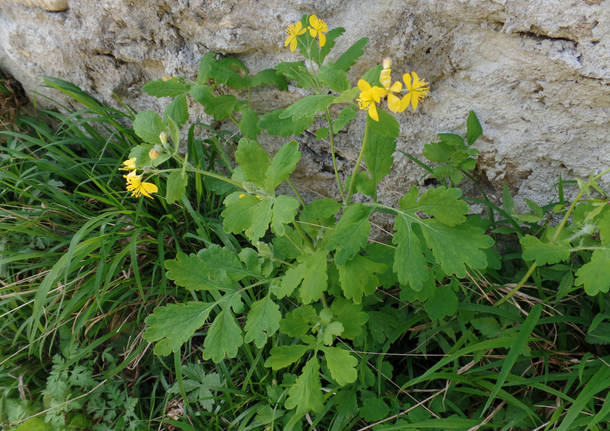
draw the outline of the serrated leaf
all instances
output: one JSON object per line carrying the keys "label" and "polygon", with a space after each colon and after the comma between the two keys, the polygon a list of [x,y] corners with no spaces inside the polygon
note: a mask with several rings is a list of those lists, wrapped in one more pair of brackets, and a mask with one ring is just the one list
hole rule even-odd
{"label": "serrated leaf", "polygon": [[256,139],[260,132],[258,125],[259,120],[258,116],[255,111],[249,108],[244,108],[241,112],[242,116],[239,125],[240,131],[244,137],[252,139]]}
{"label": "serrated leaf", "polygon": [[326,246],[327,250],[337,250],[335,254],[335,262],[339,265],[343,265],[357,253],[366,245],[370,231],[370,226],[369,217],[372,210],[361,204],[354,204],[346,208],[343,215],[337,224],[334,230],[328,233]]}
{"label": "serrated leaf", "polygon": [[214,53],[209,52],[202,56],[199,64],[197,80],[197,84],[205,84],[209,77],[212,66],[212,64],[216,61]]}
{"label": "serrated leaf", "polygon": [[441,142],[435,142],[424,145],[424,150],[423,155],[429,160],[435,162],[443,163],[448,162],[455,149],[451,145]]}
{"label": "serrated leaf", "polygon": [[375,197],[376,193],[376,183],[365,171],[361,171],[356,174],[356,176],[354,184],[355,190],[367,196]]}
{"label": "serrated leaf", "polygon": [[438,136],[441,142],[452,147],[454,150],[458,150],[464,146],[464,138],[456,134],[450,133],[440,133],[436,136]]}
{"label": "serrated leaf", "polygon": [[523,249],[523,259],[526,261],[535,261],[538,266],[558,263],[567,260],[570,255],[570,247],[566,244],[560,244],[546,243],[531,235],[526,235],[519,240]]}
{"label": "serrated leaf", "polygon": [[194,302],[171,304],[156,308],[153,313],[146,317],[145,322],[147,327],[143,334],[144,339],[150,343],[156,342],[154,349],[154,353],[158,355],[164,356],[179,349],[184,343],[190,339],[197,330],[203,326],[210,312],[215,305],[214,303]]}
{"label": "serrated leaf", "polygon": [[458,188],[447,188],[443,186],[431,188],[424,192],[415,206],[408,208],[403,208],[404,210],[413,211],[420,211],[433,217],[440,222],[448,226],[454,226],[465,222],[469,207],[465,201],[459,199],[463,192]]}
{"label": "serrated leaf", "polygon": [[284,195],[280,195],[275,199],[272,212],[271,229],[273,233],[280,236],[285,234],[285,230],[284,225],[288,224],[293,222],[298,211],[299,203],[295,198]]}
{"label": "serrated leaf", "polygon": [[251,87],[255,87],[265,85],[275,86],[280,90],[284,91],[287,90],[287,85],[285,77],[275,69],[266,69],[259,72],[251,78],[250,85]]}
{"label": "serrated leaf", "polygon": [[399,133],[399,125],[394,116],[382,110],[378,111],[379,120],[375,121],[367,115],[367,126],[369,130],[369,136],[364,151],[364,159],[372,180],[376,187],[384,176],[385,177],[390,171],[393,163],[393,155],[396,145],[396,139]]}
{"label": "serrated leaf", "polygon": [[381,71],[382,71],[382,65],[377,65],[372,68],[363,75],[362,79],[363,79],[368,82],[371,86],[381,86],[381,84],[379,80]]}
{"label": "serrated leaf", "polygon": [[325,250],[318,250],[311,254],[302,255],[299,259],[297,265],[287,270],[281,281],[281,287],[273,293],[279,298],[290,295],[296,288],[300,286],[299,295],[303,303],[306,304],[319,300],[327,288],[327,254]]}
{"label": "serrated leaf", "polygon": [[586,293],[592,296],[601,293],[607,293],[610,288],[610,250],[603,249],[594,251],[589,262],[580,267],[576,273],[577,278],[574,285],[583,286]]}
{"label": "serrated leaf", "polygon": [[133,125],[134,132],[143,140],[151,144],[161,144],[159,137],[160,133],[164,131],[165,129],[162,118],[155,112],[151,110],[147,110],[145,111],[139,112],[134,120]]}
{"label": "serrated leaf", "polygon": [[430,319],[435,320],[441,319],[448,316],[453,316],[457,312],[458,304],[458,298],[450,286],[434,286],[430,295],[424,306],[424,308]]}
{"label": "serrated leaf", "polygon": [[344,91],[339,95],[335,97],[332,103],[335,104],[340,104],[349,103],[351,104],[356,97],[357,97],[360,92],[359,88],[357,87],[353,87]]}
{"label": "serrated leaf", "polygon": [[356,367],[358,363],[357,359],[351,355],[348,351],[337,347],[325,347],[323,349],[325,356],[326,362],[332,377],[340,386],[344,386],[348,384],[356,381],[358,373],[357,372]]}
{"label": "serrated leaf", "polygon": [[606,206],[605,208],[599,217],[597,221],[597,225],[599,229],[601,242],[601,246],[610,246],[610,206]]}
{"label": "serrated leaf", "polygon": [[393,268],[398,277],[399,282],[403,284],[408,284],[410,288],[416,291],[422,291],[423,283],[429,278],[427,263],[423,253],[422,245],[419,237],[414,231],[412,224],[405,216],[397,215],[394,222],[394,229],[395,233],[392,241],[396,246]]}
{"label": "serrated leaf", "polygon": [[341,297],[337,297],[333,302],[330,308],[338,321],[342,323],[344,329],[341,335],[343,338],[352,339],[352,340],[361,334],[369,317],[368,313],[362,311],[362,305],[356,304]]}
{"label": "serrated leaf", "polygon": [[246,180],[264,189],[265,183],[266,171],[270,168],[271,162],[267,153],[257,141],[251,139],[243,138],[239,140],[237,151],[235,153],[235,158],[241,169]]}
{"label": "serrated leaf", "polygon": [[344,91],[350,88],[349,82],[345,71],[341,69],[336,67],[332,63],[321,66],[318,77],[322,83],[326,85],[330,89],[339,93]]}
{"label": "serrated leaf", "polygon": [[466,138],[468,145],[471,145],[475,142],[477,138],[481,136],[482,132],[482,128],[478,119],[476,115],[473,111],[470,111],[467,120],[467,131]]}
{"label": "serrated leaf", "polygon": [[355,117],[357,112],[355,106],[349,105],[342,109],[337,117],[333,123],[333,131],[335,135],[348,125]]}
{"label": "serrated leaf", "polygon": [[379,285],[379,281],[375,274],[382,273],[386,270],[386,265],[378,263],[357,254],[353,259],[349,260],[345,264],[337,266],[341,288],[346,298],[351,299],[357,304],[361,303],[363,296],[373,294]]}
{"label": "serrated leaf", "polygon": [[342,206],[335,200],[328,198],[322,198],[314,201],[304,207],[299,219],[302,221],[302,229],[306,231],[313,239],[317,238],[320,231],[324,231],[323,227],[333,226],[336,220],[335,216]]}
{"label": "serrated leaf", "polygon": [[249,86],[249,80],[247,76],[248,70],[244,63],[233,57],[228,57],[210,63],[209,77],[218,83],[222,83],[234,89],[239,90]]}
{"label": "serrated leaf", "polygon": [[280,115],[283,113],[284,109],[279,109],[266,114],[259,120],[259,127],[267,131],[270,135],[286,137],[299,135],[310,126],[313,121],[314,116],[295,119],[291,118],[280,118]]}
{"label": "serrated leaf", "polygon": [[167,181],[166,192],[166,199],[169,204],[180,201],[185,194],[188,178],[184,172],[180,171],[174,171],[170,173]]}
{"label": "serrated leaf", "polygon": [[174,99],[167,107],[164,113],[174,121],[176,125],[181,126],[185,124],[188,121],[189,117],[187,102],[185,94],[181,94]]}
{"label": "serrated leaf", "polygon": [[302,369],[301,374],[290,388],[288,392],[288,397],[285,403],[285,407],[290,410],[296,408],[296,415],[301,416],[310,411],[318,412],[322,410],[323,406],[323,400],[319,375],[319,364],[317,359],[314,355]]}
{"label": "serrated leaf", "polygon": [[315,135],[315,136],[317,140],[322,140],[327,138],[329,134],[329,129],[326,127],[316,130]]}
{"label": "serrated leaf", "polygon": [[294,140],[282,146],[273,158],[265,173],[265,187],[267,191],[272,192],[283,182],[287,179],[294,170],[301,157],[301,154],[298,150],[298,143]]}
{"label": "serrated leaf", "polygon": [[192,86],[189,94],[199,103],[204,107],[206,114],[213,116],[216,121],[221,121],[230,117],[231,115],[241,103],[234,95],[228,95],[214,96],[210,88],[204,85]]}
{"label": "serrated leaf", "polygon": [[245,343],[249,343],[253,341],[258,348],[263,348],[267,341],[267,338],[271,337],[279,328],[279,323],[282,317],[279,306],[268,297],[253,303],[248,314],[244,329],[246,333],[244,339]]}
{"label": "serrated leaf", "polygon": [[284,318],[280,322],[280,332],[295,338],[300,338],[304,336],[314,323],[318,321],[318,316],[312,305],[303,305],[287,313]]}
{"label": "serrated leaf", "polygon": [[141,170],[143,167],[147,167],[152,165],[152,161],[150,159],[149,154],[150,150],[154,148],[154,145],[150,144],[142,144],[131,148],[128,158],[136,158],[136,167]]}
{"label": "serrated leaf", "polygon": [[292,118],[296,120],[303,118],[309,118],[314,116],[319,112],[323,111],[331,105],[335,97],[332,95],[309,95],[298,100],[286,108],[284,110],[279,116],[280,119],[288,118]]}
{"label": "serrated leaf", "polygon": [[276,66],[276,70],[285,76],[289,80],[294,81],[297,85],[299,87],[307,89],[311,88],[315,88],[315,81],[314,77],[310,74],[305,65],[303,61],[297,62],[285,62],[281,63]]}
{"label": "serrated leaf", "polygon": [[364,54],[364,48],[368,42],[368,38],[364,37],[355,42],[355,43],[342,54],[334,64],[338,68],[347,72],[355,63],[358,58]]}
{"label": "serrated leaf", "polygon": [[234,192],[225,198],[225,208],[221,214],[223,218],[223,228],[226,232],[237,233],[245,232],[249,239],[256,241],[264,235],[271,220],[273,200],[269,198],[261,199],[254,196],[238,192]]}
{"label": "serrated leaf", "polygon": [[385,402],[381,399],[377,398],[368,398],[364,400],[363,405],[359,412],[360,416],[367,422],[374,422],[379,420],[387,416],[389,412],[389,408]]}
{"label": "serrated leaf", "polygon": [[167,270],[167,278],[174,281],[176,285],[189,289],[194,290],[223,289],[233,289],[235,284],[228,280],[224,279],[219,280],[215,279],[210,279],[210,272],[204,260],[199,256],[194,254],[188,255],[179,253],[175,259],[165,261],[165,267]]}
{"label": "serrated leaf", "polygon": [[218,314],[207,332],[204,342],[203,359],[205,360],[212,359],[216,364],[226,358],[233,358],[237,355],[238,349],[243,343],[242,332],[233,315],[227,307]]}
{"label": "serrated leaf", "polygon": [[466,277],[466,265],[475,269],[484,269],[487,265],[487,258],[484,250],[492,246],[494,242],[492,238],[484,234],[484,231],[480,228],[466,223],[452,227],[443,224],[435,220],[422,220],[421,228],[425,239],[428,246],[446,274],[454,274],[460,277]]}
{"label": "serrated leaf", "polygon": [[191,87],[191,85],[185,82],[183,82],[175,78],[165,81],[161,79],[149,82],[142,87],[142,91],[154,97],[174,97],[188,93]]}
{"label": "serrated leaf", "polygon": [[307,351],[311,349],[311,346],[303,345],[291,345],[287,346],[278,346],[271,348],[270,355],[266,360],[264,365],[274,370],[278,370],[286,367],[298,361]]}

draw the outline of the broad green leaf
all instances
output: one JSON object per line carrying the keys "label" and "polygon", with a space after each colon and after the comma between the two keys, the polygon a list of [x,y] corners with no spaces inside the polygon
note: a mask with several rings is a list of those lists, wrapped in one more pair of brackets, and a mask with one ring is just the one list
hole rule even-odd
{"label": "broad green leaf", "polygon": [[338,265],[339,279],[342,290],[346,298],[351,299],[357,304],[361,303],[363,296],[373,294],[379,285],[379,281],[375,274],[385,272],[386,265],[372,261],[357,254],[354,258],[348,261],[343,265]]}
{"label": "broad green leaf", "polygon": [[433,254],[446,274],[454,274],[460,277],[466,277],[466,265],[476,269],[484,269],[487,265],[487,258],[484,250],[492,246],[494,242],[489,236],[485,235],[483,229],[471,225],[467,223],[452,227],[447,226],[435,220],[422,220],[421,228],[427,244],[432,250]]}
{"label": "broad green leaf", "polygon": [[246,180],[262,188],[265,186],[265,173],[271,164],[268,154],[266,152],[258,142],[251,139],[243,138],[239,140],[237,151],[235,153],[235,158],[242,170]]}
{"label": "broad green leaf", "polygon": [[151,144],[161,144],[159,137],[160,133],[164,131],[165,129],[162,119],[157,113],[151,110],[139,112],[134,120],[133,125],[134,132],[143,140]]}
{"label": "broad green leaf", "polygon": [[381,399],[375,397],[373,398],[366,398],[363,403],[363,405],[359,413],[362,418],[368,422],[374,422],[386,417],[389,412],[389,408],[385,402]]}
{"label": "broad green leaf", "polygon": [[303,345],[290,345],[286,346],[278,346],[271,348],[270,355],[265,362],[265,367],[269,367],[274,370],[278,370],[286,367],[298,361],[306,352],[312,348],[311,346]]}
{"label": "broad green leaf", "polygon": [[368,82],[371,86],[381,86],[381,84],[379,80],[381,71],[382,71],[382,65],[377,65],[372,68],[365,73],[362,78],[363,79]]}
{"label": "broad green leaf", "polygon": [[251,87],[255,87],[265,85],[275,86],[280,90],[284,91],[287,90],[287,85],[286,80],[283,75],[274,69],[266,69],[259,72],[251,78],[250,85]]}
{"label": "broad green leaf", "polygon": [[318,250],[311,254],[302,255],[299,259],[297,265],[287,270],[285,274],[282,278],[280,288],[273,292],[279,298],[289,295],[300,285],[299,295],[303,303],[306,304],[319,300],[322,295],[327,289],[327,254],[325,250]]}
{"label": "broad green leaf", "polygon": [[256,241],[263,237],[266,232],[272,217],[272,208],[274,200],[269,198],[269,199],[260,200],[250,209],[251,213],[251,218],[248,226],[245,231],[246,236],[252,241]]}
{"label": "broad green leaf", "polygon": [[336,67],[332,63],[324,65],[320,68],[319,74],[318,76],[322,83],[326,85],[330,89],[339,93],[351,88],[345,71],[341,69]]}
{"label": "broad green leaf", "polygon": [[233,280],[238,281],[246,277],[258,278],[258,274],[249,270],[244,267],[240,258],[231,247],[222,247],[213,243],[206,248],[199,251],[198,255],[208,268],[208,272],[217,278],[229,278]]}
{"label": "broad green leaf", "polygon": [[399,125],[394,116],[382,110],[378,110],[379,121],[375,121],[367,115],[367,126],[369,131],[369,135],[364,150],[364,156],[365,162],[372,179],[376,187],[382,179],[390,172],[393,162],[393,155],[396,145],[396,139],[399,133]]}
{"label": "broad green leaf", "polygon": [[205,360],[212,359],[216,364],[226,358],[233,358],[237,355],[238,349],[243,343],[242,332],[228,306],[218,314],[207,332],[204,342],[203,359]]}
{"label": "broad green leaf", "polygon": [[293,81],[300,87],[307,89],[315,87],[315,79],[308,71],[303,61],[298,62],[285,62],[281,63],[276,66],[276,70],[285,76],[288,80]]}
{"label": "broad green leaf", "polygon": [[192,87],[189,94],[199,103],[204,106],[206,114],[213,116],[216,121],[221,121],[230,117],[231,115],[241,103],[234,95],[228,95],[214,96],[210,88],[204,85],[198,85],[193,87]]}
{"label": "broad green leaf", "polygon": [[358,58],[364,54],[364,48],[368,42],[368,38],[364,37],[355,42],[355,43],[342,54],[334,64],[338,68],[347,72],[355,63]]}
{"label": "broad green leaf", "polygon": [[586,293],[591,296],[596,295],[599,293],[608,293],[610,286],[610,250],[606,249],[599,250],[595,250],[592,255],[591,260],[587,263],[580,267],[576,273],[577,278],[574,285],[583,286]]}
{"label": "broad green leaf", "polygon": [[323,111],[330,106],[333,101],[334,97],[333,95],[309,95],[298,100],[283,110],[283,111],[279,116],[280,119],[291,118],[295,120],[312,117],[319,112]]}
{"label": "broad green leaf", "polygon": [[359,95],[360,91],[358,87],[353,87],[344,91],[339,95],[335,97],[332,103],[335,104],[343,104],[347,103],[349,104],[353,103],[354,99]]}
{"label": "broad green leaf", "polygon": [[262,129],[266,130],[270,135],[286,137],[299,135],[313,123],[313,116],[296,119],[292,118],[280,118],[280,116],[284,111],[284,109],[279,109],[266,114],[260,119],[258,126]]}
{"label": "broad green leaf", "polygon": [[396,215],[394,223],[394,235],[392,241],[396,246],[393,268],[398,277],[399,282],[403,284],[408,284],[410,288],[416,291],[422,291],[423,283],[429,278],[427,263],[423,251],[420,239],[414,231],[414,227],[404,215]]}
{"label": "broad green leaf", "polygon": [[[294,170],[301,157],[301,154],[298,150],[298,143],[293,140],[282,146],[272,159],[271,163],[266,170],[265,177],[265,187],[267,191],[272,192],[283,182],[287,179]],[[264,166],[261,166],[261,171]]]}
{"label": "broad green leaf", "polygon": [[197,80],[197,84],[205,84],[209,77],[212,65],[215,61],[215,56],[213,52],[209,52],[202,56],[199,64]]}
{"label": "broad green leaf", "polygon": [[324,227],[333,226],[336,220],[335,216],[342,206],[335,200],[328,198],[314,200],[314,201],[304,207],[299,217],[302,222],[301,226],[314,240],[317,239],[320,232],[324,232]]}
{"label": "broad green leaf", "polygon": [[169,204],[180,201],[185,194],[188,178],[184,172],[180,171],[174,171],[170,173],[167,181],[166,192],[166,199]]}
{"label": "broad green leaf", "polygon": [[253,303],[248,314],[244,329],[246,333],[244,339],[245,343],[249,343],[253,341],[258,348],[263,348],[267,341],[267,338],[271,337],[279,328],[279,323],[282,317],[279,306],[268,297]]}
{"label": "broad green leaf", "polygon": [[154,148],[154,145],[148,144],[143,144],[132,147],[128,156],[128,158],[136,157],[136,168],[141,169],[144,167],[148,167],[152,165],[152,162],[149,156],[150,150]]}
{"label": "broad green leaf", "polygon": [[250,139],[256,139],[260,133],[260,129],[258,128],[258,124],[259,120],[256,112],[249,108],[244,108],[241,112],[242,116],[239,125],[240,130],[243,136]]}
{"label": "broad green leaf", "polygon": [[290,388],[288,392],[288,397],[285,403],[287,409],[296,409],[297,416],[301,416],[310,411],[318,412],[323,409],[323,399],[321,387],[321,383],[319,377],[319,365],[317,357],[313,356],[302,369],[301,374]]}
{"label": "broad green leaf", "polygon": [[534,261],[539,266],[558,263],[567,260],[570,255],[570,247],[566,244],[558,244],[546,243],[531,235],[526,235],[519,239],[523,250],[523,259],[526,261]]}
{"label": "broad green leaf", "polygon": [[450,133],[439,133],[437,136],[439,137],[440,141],[452,147],[457,150],[458,149],[462,148],[464,144],[464,138],[456,134]]}
{"label": "broad green leaf", "polygon": [[324,347],[323,349],[327,365],[330,371],[332,377],[340,386],[344,386],[348,384],[356,381],[358,373],[357,372],[356,367],[358,363],[357,359],[350,354],[347,350],[336,347]]}
{"label": "broad green leaf", "polygon": [[318,321],[318,316],[312,305],[303,305],[287,313],[284,318],[280,321],[280,332],[295,338],[301,338],[307,333],[314,323]]}
{"label": "broad green leaf", "polygon": [[481,136],[482,132],[482,128],[476,115],[473,111],[470,111],[467,120],[467,131],[466,138],[468,145],[472,145],[475,142],[477,138]]}
{"label": "broad green leaf", "polygon": [[362,311],[362,305],[353,303],[353,302],[341,297],[337,297],[333,302],[330,308],[337,320],[341,322],[344,328],[341,337],[354,340],[353,339],[361,335],[369,316],[367,312]]}
{"label": "broad green leaf", "polygon": [[[316,40],[313,44],[309,49],[311,55],[310,59],[314,61],[320,66],[335,44],[335,40],[345,32],[345,29],[341,27],[337,27],[330,30],[326,35],[326,42],[324,46],[320,47]],[[306,49],[300,49],[302,54],[307,58]],[[308,23],[302,27],[306,28],[309,23]],[[304,48],[302,44],[299,48]]]}
{"label": "broad green leaf", "polygon": [[428,299],[424,305],[424,308],[430,319],[435,320],[441,319],[448,316],[453,316],[457,312],[458,304],[458,299],[451,286],[434,286]]}
{"label": "broad green leaf", "polygon": [[236,58],[232,57],[227,57],[210,63],[209,77],[218,83],[222,83],[234,89],[239,90],[248,86],[249,84],[249,80],[247,76],[248,70],[242,62]]}
{"label": "broad green leaf", "polygon": [[189,117],[186,95],[183,94],[176,97],[167,107],[164,113],[173,120],[178,126],[182,126],[188,121]]}
{"label": "broad green leaf", "polygon": [[145,321],[146,325],[146,329],[143,334],[144,339],[150,343],[156,342],[154,349],[154,353],[158,355],[164,356],[179,349],[184,343],[190,339],[197,330],[203,326],[210,312],[215,305],[214,303],[194,302],[170,304],[155,309],[153,313],[146,317]]}
{"label": "broad green leaf", "polygon": [[166,81],[161,79],[149,82],[142,87],[142,91],[154,97],[174,97],[188,93],[191,87],[191,85],[176,78],[173,78]]}
{"label": "broad green leaf", "polygon": [[352,105],[348,105],[342,109],[333,123],[333,129],[334,135],[340,131],[344,128],[355,118],[356,114],[356,107]]}
{"label": "broad green leaf", "polygon": [[414,205],[405,206],[400,208],[413,213],[420,211],[433,217],[440,222],[448,226],[455,226],[465,222],[469,207],[467,203],[460,199],[462,192],[459,188],[447,188],[443,186],[432,188],[425,191]]}
{"label": "broad green leaf", "polygon": [[446,143],[442,142],[432,142],[434,143],[425,144],[423,153],[426,158],[431,161],[436,162],[443,163],[448,162],[450,158],[454,151],[454,148],[450,145]]}
{"label": "broad green leaf", "polygon": [[[200,256],[193,254],[187,255],[180,252],[175,259],[165,260],[165,267],[167,271],[167,278],[174,281],[176,285],[193,290],[205,290],[218,287],[216,283],[210,283],[208,275],[208,269],[204,261]],[[230,283],[225,286],[231,288],[233,283]]]}
{"label": "broad green leaf", "polygon": [[280,236],[285,234],[285,230],[284,225],[288,224],[293,222],[298,211],[299,203],[295,198],[284,195],[280,195],[275,199],[272,211],[271,229],[273,233]]}
{"label": "broad green leaf", "polygon": [[606,322],[605,320],[610,320],[610,314],[599,313],[595,317],[588,328],[587,333],[585,340],[591,344],[610,344],[610,322]]}
{"label": "broad green leaf", "polygon": [[329,231],[326,247],[328,251],[337,249],[335,256],[335,261],[338,265],[342,265],[357,254],[367,243],[370,232],[370,227],[369,216],[372,210],[361,204],[354,204],[346,208],[334,231]]}
{"label": "broad green leaf", "polygon": [[376,183],[365,171],[361,171],[356,174],[356,178],[354,184],[355,190],[359,191],[358,192],[368,196],[375,197],[376,195]]}
{"label": "broad green leaf", "polygon": [[322,140],[327,138],[329,134],[329,129],[326,127],[324,127],[317,130],[316,129],[315,136],[317,140]]}
{"label": "broad green leaf", "polygon": [[596,222],[600,232],[601,244],[603,246],[610,247],[610,207],[606,206]]}

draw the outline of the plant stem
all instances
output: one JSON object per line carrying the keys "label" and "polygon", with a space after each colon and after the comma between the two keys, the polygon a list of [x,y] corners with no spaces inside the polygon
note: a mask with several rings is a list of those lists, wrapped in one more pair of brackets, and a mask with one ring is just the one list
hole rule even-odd
{"label": "plant stem", "polygon": [[[236,181],[213,172],[197,169],[193,167],[188,163],[186,170],[189,172],[195,173],[210,177],[226,182],[235,186],[239,188],[243,188],[242,184]],[[182,168],[174,168],[172,169],[154,169],[150,171],[156,174],[165,172],[182,171]]]}
{"label": "plant stem", "polygon": [[359,169],[364,153],[368,139],[369,124],[369,120],[367,117],[366,124],[364,134],[363,141],[359,155],[351,177],[346,198],[344,201],[345,205],[349,205],[353,191],[353,188],[355,183],[355,179]]}
{"label": "plant stem", "polygon": [[329,130],[330,148],[333,167],[340,195],[342,201],[346,200],[345,199],[342,183],[338,173],[338,169],[337,167],[335,150],[334,141],[334,133],[333,129],[331,116],[328,108],[326,108],[326,116],[329,126]]}

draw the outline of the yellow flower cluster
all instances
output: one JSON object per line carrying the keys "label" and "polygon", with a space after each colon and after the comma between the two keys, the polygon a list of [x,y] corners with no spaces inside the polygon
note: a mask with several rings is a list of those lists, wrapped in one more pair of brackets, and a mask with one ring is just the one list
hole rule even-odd
{"label": "yellow flower cluster", "polygon": [[368,110],[369,115],[373,120],[378,121],[378,116],[376,103],[380,103],[381,99],[387,96],[388,109],[394,113],[403,112],[410,104],[415,112],[417,108],[418,104],[429,92],[429,84],[424,80],[420,79],[415,72],[403,74],[403,79],[407,92],[401,99],[398,95],[402,93],[402,83],[399,81],[392,83],[391,76],[391,59],[384,59],[383,66],[379,80],[383,87],[375,86],[371,86],[367,81],[360,79],[358,83],[358,87],[361,92],[357,101],[361,110]]}
{"label": "yellow flower cluster", "polygon": [[142,175],[137,175],[136,170],[136,157],[124,161],[121,170],[129,171],[128,174],[123,176],[126,180],[126,190],[130,192],[133,197],[137,197],[144,196],[152,199],[151,193],[155,193],[159,190],[155,184],[142,181]]}
{"label": "yellow flower cluster", "polygon": [[320,47],[323,47],[326,43],[326,34],[328,31],[328,27],[326,23],[315,15],[311,15],[309,18],[309,25],[307,28],[303,28],[301,21],[289,25],[286,30],[288,36],[285,41],[284,46],[289,46],[290,51],[292,52],[297,48],[298,40],[298,36],[303,35],[308,29],[312,39],[318,37]]}

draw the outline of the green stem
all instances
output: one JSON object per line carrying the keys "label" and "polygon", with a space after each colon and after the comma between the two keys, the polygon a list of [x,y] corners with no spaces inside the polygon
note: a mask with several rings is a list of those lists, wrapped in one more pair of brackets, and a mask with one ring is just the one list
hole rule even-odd
{"label": "green stem", "polygon": [[[242,184],[236,181],[213,172],[197,169],[193,167],[189,164],[185,169],[189,172],[195,173],[210,177],[226,182],[235,186],[239,188],[243,188]],[[149,171],[156,174],[167,172],[182,171],[182,168],[174,168],[170,169],[153,169]]]}
{"label": "green stem", "polygon": [[366,124],[364,134],[363,141],[359,155],[351,177],[346,198],[344,201],[345,205],[349,205],[353,192],[353,188],[355,183],[355,179],[359,169],[364,153],[368,139],[369,121],[367,117]]}
{"label": "green stem", "polygon": [[297,197],[297,198],[302,206],[305,206],[306,204],[304,200],[299,192],[289,179],[286,180],[287,183],[290,187]]}
{"label": "green stem", "polygon": [[340,195],[342,201],[346,200],[345,199],[343,188],[341,180],[339,176],[336,160],[335,148],[334,143],[334,134],[331,116],[328,108],[326,108],[326,116],[329,126],[330,148],[333,167]]}

